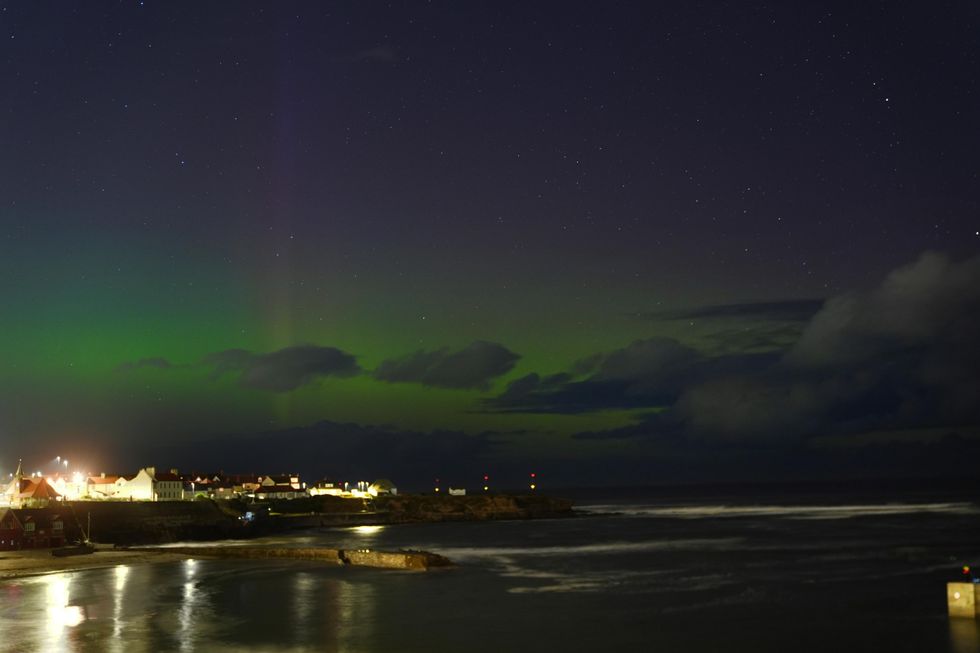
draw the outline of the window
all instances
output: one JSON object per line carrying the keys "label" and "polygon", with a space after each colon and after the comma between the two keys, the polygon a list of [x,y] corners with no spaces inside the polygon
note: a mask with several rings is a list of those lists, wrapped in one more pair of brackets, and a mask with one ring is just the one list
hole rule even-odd
{"label": "window", "polygon": [[35,523],[33,522],[28,522],[24,524],[24,531],[27,532],[34,532],[35,530]]}

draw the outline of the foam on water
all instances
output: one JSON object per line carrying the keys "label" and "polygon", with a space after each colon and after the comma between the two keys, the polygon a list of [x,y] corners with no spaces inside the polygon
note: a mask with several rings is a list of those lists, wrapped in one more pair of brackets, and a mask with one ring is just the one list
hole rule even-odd
{"label": "foam on water", "polygon": [[748,517],[770,517],[796,519],[846,519],[858,517],[900,515],[924,513],[967,515],[980,514],[980,509],[974,504],[966,502],[950,503],[894,503],[851,505],[728,505],[722,504],[700,505],[618,505],[614,504],[581,506],[576,508],[582,512],[595,514],[612,513],[630,517],[643,517],[693,519],[706,519]]}
{"label": "foam on water", "polygon": [[663,550],[725,550],[734,548],[742,542],[742,538],[698,538],[692,539],[625,541],[614,541],[580,545],[527,547],[439,547],[439,553],[453,560],[467,560],[491,558],[509,558],[517,556],[561,556],[606,555]]}

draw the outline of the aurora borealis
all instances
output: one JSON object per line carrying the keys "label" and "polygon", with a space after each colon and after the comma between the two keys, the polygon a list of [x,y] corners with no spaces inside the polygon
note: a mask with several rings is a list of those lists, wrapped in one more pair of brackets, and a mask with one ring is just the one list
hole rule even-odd
{"label": "aurora borealis", "polygon": [[101,469],[151,464],[244,470],[272,463],[314,474],[376,474],[424,485],[430,477],[483,473],[516,483],[530,468],[564,484],[922,475],[939,473],[950,456],[976,455],[980,421],[975,334],[980,323],[980,145],[975,6],[814,3],[805,7],[734,3],[598,6],[593,3],[203,3],[146,2],[22,2],[0,6],[3,94],[0,128],[0,472],[22,457],[33,467],[59,454]]}

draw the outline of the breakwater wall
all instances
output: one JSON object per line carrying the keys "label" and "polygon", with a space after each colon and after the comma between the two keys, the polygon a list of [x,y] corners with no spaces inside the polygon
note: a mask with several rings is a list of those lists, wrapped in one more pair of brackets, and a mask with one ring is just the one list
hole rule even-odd
{"label": "breakwater wall", "polygon": [[191,547],[141,548],[131,550],[165,553],[177,553],[189,556],[228,559],[286,559],[320,561],[332,564],[380,568],[423,571],[431,568],[452,566],[451,561],[441,555],[422,551],[409,551],[389,552],[366,550],[349,550],[312,547],[299,548],[283,547],[223,546],[218,547],[197,546]]}
{"label": "breakwater wall", "polygon": [[[71,502],[59,507],[71,539],[77,538],[78,524],[85,525],[91,515],[92,538],[95,542],[131,546],[178,542],[249,538],[300,529],[430,522],[503,520],[565,517],[574,515],[571,500],[541,496],[499,495],[448,496],[418,495],[398,495],[373,499],[350,499],[326,496],[263,502],[260,507],[237,500],[208,500],[157,502],[91,501]],[[257,515],[254,521],[241,519],[248,510]]]}
{"label": "breakwater wall", "polygon": [[194,540],[210,540],[242,537],[243,530],[240,513],[218,502],[207,500],[197,501],[148,502],[98,501],[71,502],[66,505],[72,521],[86,529],[90,517],[92,541],[102,543],[131,545]]}

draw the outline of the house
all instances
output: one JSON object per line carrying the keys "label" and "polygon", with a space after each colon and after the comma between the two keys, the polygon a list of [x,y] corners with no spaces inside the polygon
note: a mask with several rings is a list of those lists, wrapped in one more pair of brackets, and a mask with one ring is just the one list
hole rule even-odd
{"label": "house", "polygon": [[19,519],[23,528],[20,548],[46,548],[64,546],[65,539],[64,523],[60,515],[43,510],[22,510]]}
{"label": "house", "polygon": [[23,536],[23,528],[14,510],[7,508],[0,508],[0,550],[13,550],[21,548]]}
{"label": "house", "polygon": [[76,472],[70,476],[60,474],[56,474],[52,477],[48,477],[49,484],[62,496],[64,500],[75,501],[88,498],[88,480],[80,473]]}
{"label": "house", "polygon": [[178,501],[184,499],[184,480],[177,474],[177,470],[172,470],[167,473],[157,473],[154,477],[154,490],[155,500],[160,501]]}
{"label": "house", "polygon": [[56,547],[63,546],[66,541],[64,520],[57,511],[43,509],[32,509],[8,510],[9,515],[0,514],[0,549],[23,549]]}
{"label": "house", "polygon": [[133,501],[151,501],[155,499],[154,490],[154,480],[155,468],[149,467],[140,470],[136,475],[130,477],[122,476],[116,480],[115,485],[114,498]]}
{"label": "house", "polygon": [[[195,496],[203,495],[220,499],[231,499],[252,493],[261,486],[262,481],[266,478],[250,474],[244,474],[232,475],[221,472],[217,474],[207,475],[198,474],[191,476],[185,477],[185,481],[190,480],[190,495]],[[189,489],[185,486],[185,492]],[[275,484],[271,481],[270,486]]]}
{"label": "house", "polygon": [[456,488],[450,487],[448,490],[448,494],[451,496],[466,496],[466,488]]}
{"label": "house", "polygon": [[23,478],[18,481],[15,477],[15,481],[19,486],[19,491],[10,496],[10,506],[16,508],[40,508],[48,506],[52,502],[59,501],[61,496],[48,482],[44,477],[35,477],[31,478]]}
{"label": "house", "polygon": [[263,486],[253,492],[256,500],[279,499],[294,499],[308,496],[306,489],[295,488],[290,485],[277,485],[273,486]]}
{"label": "house", "polygon": [[104,472],[99,476],[90,476],[87,480],[87,497],[94,499],[109,499],[114,497],[117,488],[116,483],[120,477],[116,476],[107,476]]}
{"label": "house", "polygon": [[390,479],[377,479],[374,483],[370,484],[367,491],[371,496],[376,497],[380,495],[397,495],[397,488]]}
{"label": "house", "polygon": [[267,487],[289,485],[295,489],[303,489],[298,474],[281,474],[279,475],[273,475],[265,476],[260,478],[260,485],[263,487]]}
{"label": "house", "polygon": [[318,496],[322,495],[339,496],[343,495],[345,491],[343,484],[326,479],[322,479],[309,488],[308,491],[311,496]]}

